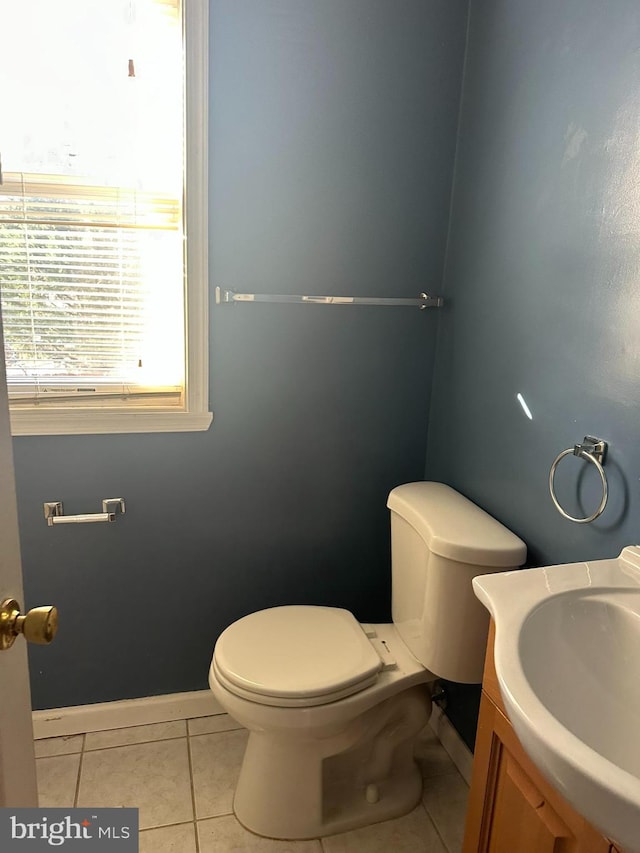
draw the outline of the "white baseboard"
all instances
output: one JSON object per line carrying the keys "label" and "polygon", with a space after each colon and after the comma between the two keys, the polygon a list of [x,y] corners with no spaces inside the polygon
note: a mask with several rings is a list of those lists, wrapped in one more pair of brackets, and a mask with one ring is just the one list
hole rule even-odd
{"label": "white baseboard", "polygon": [[33,711],[34,738],[38,739],[105,730],[214,715],[224,713],[210,690],[197,691],[164,695],[53,709]]}
{"label": "white baseboard", "polygon": [[[69,735],[221,714],[223,710],[209,690],[203,690],[134,699],[34,711],[33,716],[34,738],[39,739]],[[470,785],[473,760],[473,754],[440,708],[435,704],[430,721],[431,727],[463,777]]]}
{"label": "white baseboard", "polygon": [[470,785],[471,781],[473,762],[473,754],[442,710],[435,703],[430,720],[430,726],[440,741],[466,782]]}

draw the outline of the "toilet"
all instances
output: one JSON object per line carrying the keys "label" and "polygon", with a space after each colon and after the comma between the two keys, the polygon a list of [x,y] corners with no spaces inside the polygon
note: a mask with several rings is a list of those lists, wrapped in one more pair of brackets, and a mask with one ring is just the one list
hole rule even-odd
{"label": "toilet", "polygon": [[294,604],[250,613],[225,629],[216,643],[209,673],[209,684],[221,707],[250,731],[234,798],[234,811],[239,821],[255,834],[280,839],[311,839],[337,833],[406,814],[419,802],[422,792],[422,776],[413,756],[414,743],[431,714],[430,687],[437,678],[466,683],[481,682],[488,627],[488,613],[472,593],[473,576],[517,568],[525,561],[526,545],[500,523],[446,484],[416,481],[391,490],[387,505],[391,513],[392,624],[361,624],[347,609]]}

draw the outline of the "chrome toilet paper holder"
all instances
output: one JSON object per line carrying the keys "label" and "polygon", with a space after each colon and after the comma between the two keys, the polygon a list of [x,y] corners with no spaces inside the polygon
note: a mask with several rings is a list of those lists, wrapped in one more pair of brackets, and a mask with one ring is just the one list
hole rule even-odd
{"label": "chrome toilet paper holder", "polygon": [[126,513],[125,500],[122,498],[112,498],[102,500],[102,512],[96,513],[69,515],[64,515],[63,505],[62,501],[45,502],[43,506],[45,518],[49,526],[68,523],[79,523],[112,522],[116,520],[117,515]]}

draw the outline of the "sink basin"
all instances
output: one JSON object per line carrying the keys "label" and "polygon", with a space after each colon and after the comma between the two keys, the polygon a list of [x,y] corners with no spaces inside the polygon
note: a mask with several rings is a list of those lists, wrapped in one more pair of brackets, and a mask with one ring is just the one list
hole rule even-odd
{"label": "sink basin", "polygon": [[539,769],[587,820],[631,853],[640,853],[640,547],[626,547],[617,559],[554,566],[476,577],[473,583],[476,594],[492,614],[496,624],[495,663],[503,701],[521,743]]}

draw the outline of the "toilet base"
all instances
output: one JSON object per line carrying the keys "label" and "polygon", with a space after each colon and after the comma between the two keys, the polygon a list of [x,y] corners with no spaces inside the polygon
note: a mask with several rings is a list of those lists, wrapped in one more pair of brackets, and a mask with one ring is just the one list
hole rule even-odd
{"label": "toilet base", "polygon": [[425,684],[404,690],[348,722],[344,726],[321,736],[302,730],[284,732],[280,735],[271,731],[251,730],[234,798],[234,811],[239,821],[249,830],[259,835],[281,839],[310,839],[338,833],[406,814],[420,802],[422,790],[421,774],[413,756],[416,737],[429,720],[432,704]]}

